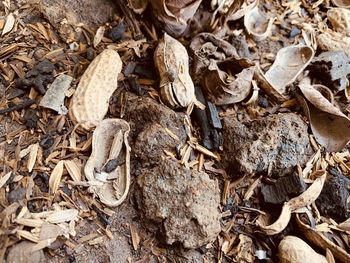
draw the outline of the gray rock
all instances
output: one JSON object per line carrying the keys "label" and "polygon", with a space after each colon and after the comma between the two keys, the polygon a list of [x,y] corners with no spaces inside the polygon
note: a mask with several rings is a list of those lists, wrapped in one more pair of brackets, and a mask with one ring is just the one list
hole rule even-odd
{"label": "gray rock", "polygon": [[284,176],[291,173],[294,167],[298,164],[302,166],[306,163],[312,153],[307,130],[307,126],[302,119],[297,114],[291,113],[282,113],[284,114],[271,115],[257,120],[240,122],[233,115],[225,117],[223,121],[224,125],[223,133],[224,141],[223,161],[228,171],[232,173],[242,173],[246,174],[257,173],[267,173],[271,168],[271,175],[277,177]]}
{"label": "gray rock", "polygon": [[220,231],[219,213],[218,208],[220,200],[218,186],[216,181],[210,179],[206,173],[188,169],[172,160],[165,160],[158,166],[152,169],[144,170],[143,174],[138,178],[138,184],[140,188],[138,199],[138,203],[146,218],[155,222],[164,229],[167,244],[172,244],[175,242],[181,242],[185,248],[195,248],[206,244],[215,240]]}

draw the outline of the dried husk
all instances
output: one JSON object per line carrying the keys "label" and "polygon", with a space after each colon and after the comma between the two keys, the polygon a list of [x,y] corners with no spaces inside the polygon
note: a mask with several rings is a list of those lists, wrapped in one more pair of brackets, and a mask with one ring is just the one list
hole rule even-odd
{"label": "dried husk", "polygon": [[144,12],[148,5],[149,0],[128,0],[128,5],[134,12],[138,14],[142,14]]}
{"label": "dried husk", "polygon": [[238,20],[239,19],[245,16],[249,11],[253,9],[259,4],[259,0],[255,0],[251,2],[247,1],[236,0],[231,6],[226,15],[226,17],[225,22]]}
{"label": "dried husk", "polygon": [[283,205],[281,214],[277,220],[273,224],[269,225],[265,225],[262,220],[258,220],[258,224],[263,232],[267,235],[274,235],[279,233],[285,229],[290,221],[291,215],[295,210],[302,208],[309,205],[317,199],[321,192],[326,178],[326,172],[320,177],[318,177],[306,191],[296,197],[291,199]]}
{"label": "dried husk", "polygon": [[308,65],[314,57],[314,52],[312,48],[308,46],[304,45],[296,45],[294,46],[290,46],[280,49],[277,54],[274,62],[270,69],[266,72],[264,76],[268,83],[279,93],[283,95],[286,91],[286,86],[294,82],[299,75]]}
{"label": "dried husk", "polygon": [[349,8],[350,6],[350,1],[348,0],[332,0],[333,4],[337,6],[338,7],[345,8]]}
{"label": "dried husk", "polygon": [[325,97],[322,94],[317,87],[318,85],[314,89],[314,86],[306,84],[300,84],[299,88],[304,97],[298,96],[298,98],[309,120],[312,132],[317,142],[325,147],[326,151],[335,152],[340,151],[343,149],[350,139],[350,119],[344,114]]}
{"label": "dried husk", "polygon": [[109,49],[105,49],[92,61],[82,76],[75,92],[69,106],[69,115],[73,121],[79,123],[81,127],[88,130],[96,126],[104,117],[108,110],[109,100],[113,93],[116,89],[118,84],[118,75],[121,71],[122,67],[122,62],[119,55],[116,51]]}
{"label": "dried husk", "polygon": [[193,38],[189,46],[193,60],[193,63],[191,69],[191,75],[195,83],[200,82],[203,76],[203,72],[208,68],[210,64],[213,60],[217,63],[221,62],[229,58],[233,57],[238,58],[238,54],[234,46],[233,46],[228,42],[210,33],[200,33]]}
{"label": "dried husk", "polygon": [[232,58],[217,64],[214,60],[209,66],[207,70],[204,74],[203,81],[203,87],[205,90],[207,98],[212,102],[217,105],[226,105],[236,103],[242,101],[247,98],[251,91],[252,83],[253,78],[255,70],[255,66],[251,66],[246,68],[243,67],[239,64],[243,64],[243,60],[240,61]]}
{"label": "dried husk", "polygon": [[160,94],[162,99],[170,108],[188,107],[195,100],[194,84],[189,74],[189,58],[186,49],[180,42],[165,33],[163,38],[159,43],[154,53],[154,59],[157,70],[158,69],[160,80]]}
{"label": "dried husk", "polygon": [[317,41],[318,45],[322,50],[327,51],[344,51],[349,57],[350,55],[350,37],[347,36],[342,33],[336,32],[330,31],[332,30],[327,30],[317,36]]}
{"label": "dried husk", "polygon": [[274,20],[274,18],[269,18],[264,14],[261,13],[258,7],[259,6],[257,6],[247,12],[244,17],[244,25],[246,30],[256,41],[260,41],[265,39],[270,35],[272,27]]}
{"label": "dried husk", "polygon": [[161,25],[168,34],[174,37],[178,37],[185,32],[188,25],[188,20],[193,17],[199,6],[202,0],[150,0],[151,5],[154,17],[159,21]]}
{"label": "dried husk", "polygon": [[299,214],[296,215],[296,220],[298,227],[303,234],[310,242],[319,247],[323,249],[328,249],[331,251],[335,258],[336,258],[340,261],[346,263],[346,262],[350,262],[350,254],[345,251],[344,249],[337,245],[327,238],[326,237],[322,232],[318,231],[302,221]]}
{"label": "dried husk", "polygon": [[350,10],[343,8],[330,8],[327,12],[327,17],[331,24],[334,31],[335,31],[348,35],[350,34]]}
{"label": "dried husk", "polygon": [[312,249],[308,244],[301,239],[297,237],[293,236],[287,236],[282,239],[279,245],[278,250],[279,248],[279,254],[280,263],[303,263],[310,262],[327,263],[327,259],[323,255],[319,254]]}
{"label": "dried husk", "polygon": [[[101,202],[109,206],[114,207],[119,205],[126,199],[130,185],[130,148],[128,142],[128,135],[130,130],[130,126],[126,121],[119,119],[105,119],[97,126],[93,134],[92,147],[92,152],[84,168],[85,175],[91,186],[91,190],[100,198]],[[117,159],[121,164],[119,167],[107,174],[105,182],[98,179],[103,172],[103,168],[109,160],[112,160]],[[122,133],[122,142],[118,139],[120,132]]]}
{"label": "dried husk", "polygon": [[60,160],[52,171],[49,180],[49,188],[51,193],[54,194],[57,192],[63,173],[64,166],[64,162],[62,159],[61,162]]}

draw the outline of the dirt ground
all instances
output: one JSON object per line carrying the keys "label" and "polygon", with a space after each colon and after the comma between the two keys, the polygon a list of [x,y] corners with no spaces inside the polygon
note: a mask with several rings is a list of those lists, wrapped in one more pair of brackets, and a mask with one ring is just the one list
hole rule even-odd
{"label": "dirt ground", "polygon": [[[350,262],[349,193],[350,156],[347,144],[350,138],[348,74],[350,70],[349,31],[350,11],[338,1],[205,1],[167,1],[166,11],[162,1],[83,0],[4,0],[0,5],[0,262],[127,262],[131,263],[154,262],[312,262],[316,257],[321,262]],[[103,130],[106,119],[116,123],[114,128]],[[117,201],[125,197],[117,206],[109,205],[110,200]],[[278,58],[279,51],[291,48]],[[265,16],[253,12],[257,7]],[[86,167],[93,165],[90,176]]]}

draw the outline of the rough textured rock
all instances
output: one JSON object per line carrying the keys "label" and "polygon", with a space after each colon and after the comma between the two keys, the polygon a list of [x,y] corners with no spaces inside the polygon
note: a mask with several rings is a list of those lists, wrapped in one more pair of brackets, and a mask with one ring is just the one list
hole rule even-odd
{"label": "rough textured rock", "polygon": [[32,252],[31,251],[35,243],[34,243],[27,241],[23,241],[19,243],[10,248],[10,249],[7,256],[7,261],[5,262],[12,263],[38,263],[45,262],[45,258],[44,255],[43,250]]}
{"label": "rough textured rock", "polygon": [[[183,123],[184,119],[184,113],[178,113],[165,106],[158,103],[151,98],[134,96],[129,99],[126,108],[126,120],[130,123],[131,129],[130,138],[131,136],[131,145],[133,145],[132,153],[136,159],[140,160],[143,166],[156,164],[162,160],[161,156],[165,155],[164,150],[175,152],[176,147],[186,141],[186,134]],[[166,129],[167,128],[179,138],[179,140],[175,139],[169,135]]]}
{"label": "rough textured rock", "polygon": [[167,244],[171,244],[178,242],[182,243],[185,248],[195,248],[214,241],[220,230],[220,225],[219,221],[220,215],[218,210],[219,202],[219,189],[216,181],[210,179],[206,173],[187,169],[173,160],[165,160],[161,165],[149,170],[144,170],[143,174],[138,178],[138,184],[140,188],[138,199],[139,204],[144,213],[146,218],[156,222],[164,228],[164,230]]}
{"label": "rough textured rock", "polygon": [[340,222],[348,218],[348,207],[347,202],[349,194],[348,188],[350,180],[339,172],[337,169],[332,169],[328,172],[331,173],[328,175],[321,193],[316,201],[316,204],[321,214],[322,215],[331,217],[336,220]]}
{"label": "rough textured rock", "polygon": [[223,133],[224,141],[223,162],[230,173],[267,173],[270,168],[271,175],[279,177],[289,174],[297,164],[303,166],[307,161],[312,153],[307,132],[307,126],[299,116],[293,113],[282,113],[284,114],[271,115],[257,120],[240,122],[232,115],[225,117],[223,121],[224,125]]}

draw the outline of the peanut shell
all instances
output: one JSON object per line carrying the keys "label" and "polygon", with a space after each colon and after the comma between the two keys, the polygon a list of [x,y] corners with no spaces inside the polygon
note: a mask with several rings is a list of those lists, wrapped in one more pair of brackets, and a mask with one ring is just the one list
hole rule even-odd
{"label": "peanut shell", "polygon": [[72,98],[69,109],[69,114],[72,120],[82,125],[80,126],[85,129],[89,130],[97,125],[105,116],[108,110],[109,100],[113,93],[117,89],[118,79],[118,75],[121,71],[122,67],[122,62],[119,55],[116,51],[110,49],[106,49],[94,59],[84,73]]}

